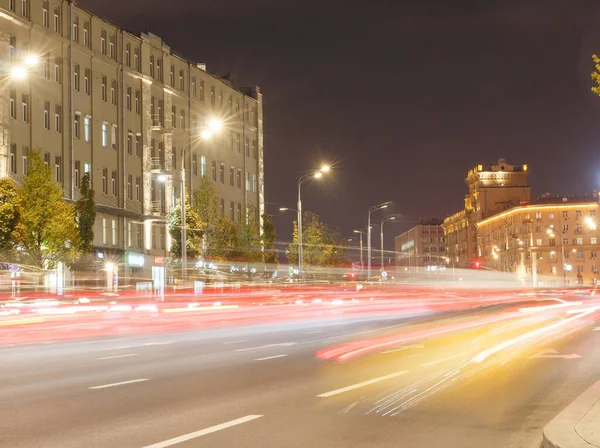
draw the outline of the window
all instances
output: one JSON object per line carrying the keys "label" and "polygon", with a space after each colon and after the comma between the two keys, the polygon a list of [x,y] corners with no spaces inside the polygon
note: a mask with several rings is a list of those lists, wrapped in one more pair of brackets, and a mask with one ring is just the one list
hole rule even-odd
{"label": "window", "polygon": [[112,193],[115,197],[117,194],[117,174],[116,170],[112,170],[111,175],[111,187]]}
{"label": "window", "polygon": [[17,152],[16,148],[16,144],[12,143],[10,145],[10,162],[9,160],[10,168],[10,172],[13,174],[17,174],[17,156],[16,152]]}
{"label": "window", "polygon": [[201,176],[204,177],[206,176],[206,158],[205,156],[201,156]]}
{"label": "window", "polygon": [[212,161],[212,180],[215,181],[216,181],[216,161]]}
{"label": "window", "polygon": [[249,191],[250,189],[250,177],[249,172],[246,171],[245,182],[245,187],[246,191]]}
{"label": "window", "polygon": [[59,34],[61,30],[60,11],[58,6],[54,6],[53,9],[53,30]]}
{"label": "window", "polygon": [[597,244],[597,238],[595,237],[591,237],[590,240],[590,244]]}
{"label": "window", "polygon": [[593,251],[590,254],[590,258],[593,259],[597,258],[597,252]]}
{"label": "window", "polygon": [[16,111],[16,90],[10,90],[10,107],[9,105],[10,117],[12,119],[16,119],[17,112]]}
{"label": "window", "polygon": [[562,226],[562,230],[563,232],[567,232],[568,230],[568,224],[563,224]]}
{"label": "window", "polygon": [[58,84],[62,83],[62,58],[58,57],[55,57],[54,64],[55,68],[54,73],[55,71],[55,82],[60,83]]}
{"label": "window", "polygon": [[551,251],[550,254],[550,260],[554,262],[555,260],[556,262],[556,253],[555,251]]}
{"label": "window", "polygon": [[126,107],[128,111],[131,111],[132,109],[132,98],[131,100],[132,92],[132,88],[128,86],[126,90]]}
{"label": "window", "polygon": [[220,169],[219,174],[220,182],[223,183],[224,183],[224,167],[225,167],[223,162],[221,162],[220,165]]}
{"label": "window", "polygon": [[583,243],[583,238],[579,237],[576,240],[576,244],[578,245],[582,245]]}
{"label": "window", "polygon": [[562,211],[562,218],[566,220],[567,218],[568,220],[568,211]]}
{"label": "window", "polygon": [[117,125],[113,124],[111,128],[111,145],[112,149],[117,149]]}
{"label": "window", "polygon": [[175,69],[174,65],[171,65],[170,68],[170,86],[173,87],[175,86]]}
{"label": "window", "polygon": [[231,186],[234,186],[234,183],[235,171],[233,166],[231,166],[229,172],[229,181]]}
{"label": "window", "polygon": [[28,174],[28,159],[29,149],[27,146],[23,146],[22,151],[23,157],[22,155],[23,163],[23,175],[27,176]]}
{"label": "window", "polygon": [[113,105],[117,105],[117,96],[116,92],[117,88],[117,81],[113,79],[111,82],[111,101]]}
{"label": "window", "polygon": [[49,28],[49,4],[48,0],[43,0],[42,22],[42,25],[47,28]]}
{"label": "window", "polygon": [[129,43],[126,44],[125,53],[125,64],[129,67],[131,67],[131,44]]}
{"label": "window", "polygon": [[177,168],[177,150],[175,146],[172,147],[171,156],[171,168],[172,170],[176,170]]}
{"label": "window", "polygon": [[243,170],[239,169],[237,171],[237,178],[236,183],[237,181],[237,187],[240,188],[241,188],[241,183],[242,171]]}
{"label": "window", "polygon": [[185,130],[186,126],[185,125],[185,111],[183,108],[180,112],[180,128],[183,130]]}
{"label": "window", "polygon": [[80,161],[76,160],[75,163],[75,186],[78,187],[80,186]]}
{"label": "window", "polygon": [[184,79],[185,81],[184,74],[184,70],[180,70],[179,75],[179,89],[183,91],[185,91],[184,84]]}
{"label": "window", "polygon": [[549,212],[548,214],[548,218],[550,219],[554,219],[555,217],[555,216],[554,212]]}
{"label": "window", "polygon": [[584,257],[584,252],[582,251],[577,251],[577,258],[579,259],[583,259]]}
{"label": "window", "polygon": [[230,210],[229,219],[233,222],[235,218],[234,213],[234,208],[235,206],[233,201],[231,201],[230,204]]}
{"label": "window", "polygon": [[76,91],[80,91],[80,68],[79,64],[75,64],[73,70],[73,79],[74,87]]}
{"label": "window", "polygon": [[581,218],[582,216],[582,211],[578,210],[576,212],[576,218]]}
{"label": "window", "polygon": [[90,25],[88,21],[84,21],[83,26],[84,46],[85,46],[89,48],[90,46]]}
{"label": "window", "polygon": [[258,158],[258,153],[257,142],[253,140],[252,143],[252,148],[253,158],[256,159]]}
{"label": "window", "polygon": [[9,9],[14,12],[15,12],[16,6],[15,7],[16,1],[17,0],[9,0]]}
{"label": "window", "polygon": [[248,158],[250,155],[249,138],[246,138],[245,141],[245,154]]}
{"label": "window", "polygon": [[50,69],[50,63],[49,56],[50,55],[46,54],[42,57],[41,61],[43,68],[43,74],[44,78],[49,80],[51,76]]}
{"label": "window", "polygon": [[107,182],[108,182],[107,178],[108,174],[108,170],[107,168],[103,168],[102,173],[102,192],[106,194],[108,190],[108,186]]}
{"label": "window", "polygon": [[107,34],[105,30],[101,30],[100,46],[100,50],[102,54],[106,54],[107,53],[106,42],[106,38]]}
{"label": "window", "polygon": [[230,114],[233,112],[233,108],[232,97],[233,96],[229,95],[228,100],[228,107]]}
{"label": "window", "polygon": [[210,102],[213,107],[215,106],[215,87],[213,86],[211,86],[210,93]]}
{"label": "window", "polygon": [[595,217],[596,215],[596,210],[591,210],[590,209],[589,214],[591,217]]}
{"label": "window", "polygon": [[106,220],[104,217],[102,220],[102,227],[103,233],[102,240],[104,245],[106,245],[107,237],[107,225]]}
{"label": "window", "polygon": [[142,152],[141,148],[142,146],[141,141],[142,139],[141,134],[136,134],[135,143],[135,153],[137,157],[141,157],[141,152]]}
{"label": "window", "polygon": [[76,113],[74,117],[74,137],[78,139],[80,138],[80,129],[81,119],[81,115],[80,113]]}
{"label": "window", "polygon": [[204,101],[204,80],[200,80],[199,87],[199,98],[200,100]]}
{"label": "window", "polygon": [[220,216],[223,217],[225,216],[225,203],[224,199],[221,199],[220,202]]}
{"label": "window", "polygon": [[106,102],[107,100],[107,78],[106,76],[102,76],[101,79],[101,96],[102,100]]}
{"label": "window", "polygon": [[136,200],[140,201],[140,189],[141,179],[140,177],[136,177]]}
{"label": "window", "polygon": [[549,241],[549,246],[555,246],[556,244],[556,239],[554,238],[550,238]]}
{"label": "window", "polygon": [[90,130],[91,124],[91,117],[87,114],[84,118],[84,139],[86,142],[90,142],[91,132],[91,128]]}
{"label": "window", "polygon": [[140,108],[140,102],[141,92],[138,90],[136,90],[135,93],[135,112],[138,114],[140,114],[141,109]]}
{"label": "window", "polygon": [[28,123],[29,121],[29,96],[26,94],[22,94],[22,119],[24,123]]}
{"label": "window", "polygon": [[229,133],[229,144],[230,150],[234,151],[233,150],[234,148],[233,141],[233,133]]}
{"label": "window", "polygon": [[239,117],[240,115],[240,104],[239,99],[236,99],[236,116]]}
{"label": "window", "polygon": [[61,160],[61,157],[59,156],[55,156],[55,180],[60,183],[62,180]]}
{"label": "window", "polygon": [[538,211],[539,212],[535,212],[535,219],[542,219],[542,213]]}
{"label": "window", "polygon": [[255,193],[256,193],[257,189],[257,176],[254,172],[252,175],[252,192]]}
{"label": "window", "polygon": [[133,151],[133,134],[131,130],[128,130],[127,137],[127,153],[131,155]]}
{"label": "window", "polygon": [[73,20],[72,37],[72,38],[74,42],[79,42],[79,18],[78,16],[74,16]]}
{"label": "window", "polygon": [[196,89],[196,77],[192,77],[191,84],[191,94],[195,99],[197,94]]}
{"label": "window", "polygon": [[111,230],[112,230],[111,234],[112,240],[112,244],[113,246],[116,245],[117,233],[116,219],[115,221],[113,218],[112,222],[112,226]]}
{"label": "window", "polygon": [[140,51],[139,47],[136,47],[134,50],[134,66],[135,70],[140,71]]}
{"label": "window", "polygon": [[108,124],[107,122],[103,122],[102,125],[102,145],[103,147],[107,147],[108,145]]}
{"label": "window", "polygon": [[149,68],[150,76],[154,78],[155,73],[154,72],[154,56],[152,55],[150,55],[149,64]]}
{"label": "window", "polygon": [[49,169],[50,167],[50,154],[49,152],[45,152],[43,157],[44,163]]}
{"label": "window", "polygon": [[128,227],[127,232],[128,232],[127,236],[128,240],[128,247],[131,247],[132,245],[131,230],[131,226],[132,226],[131,222],[128,222]]}
{"label": "window", "polygon": [[591,266],[592,272],[597,274],[598,272],[598,267],[597,265],[593,265]]}
{"label": "window", "polygon": [[583,233],[583,229],[582,225],[576,225],[576,233],[579,234]]}
{"label": "window", "polygon": [[90,95],[91,87],[91,72],[89,68],[84,69],[84,90],[87,95]]}
{"label": "window", "polygon": [[157,77],[158,80],[162,82],[163,81],[162,62],[162,58],[158,57],[156,61]]}
{"label": "window", "polygon": [[563,241],[563,245],[568,245],[569,243],[569,242],[568,238],[563,238],[562,243]]}
{"label": "window", "polygon": [[237,205],[237,222],[240,223],[241,221],[241,205],[239,202]]}

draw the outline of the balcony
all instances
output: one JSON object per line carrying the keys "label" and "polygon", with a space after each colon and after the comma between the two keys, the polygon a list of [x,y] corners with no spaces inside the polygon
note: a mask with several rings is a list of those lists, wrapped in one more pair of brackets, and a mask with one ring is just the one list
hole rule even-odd
{"label": "balcony", "polygon": [[152,201],[151,206],[151,210],[153,215],[164,216],[166,212],[165,202],[159,200],[157,201]]}
{"label": "balcony", "polygon": [[173,130],[172,124],[170,119],[166,119],[162,116],[156,114],[151,116],[151,123],[150,130],[155,131],[165,134],[172,134]]}
{"label": "balcony", "polygon": [[171,175],[172,167],[170,161],[166,161],[164,158],[158,157],[151,157],[150,161],[151,167],[151,172],[158,174],[164,174]]}

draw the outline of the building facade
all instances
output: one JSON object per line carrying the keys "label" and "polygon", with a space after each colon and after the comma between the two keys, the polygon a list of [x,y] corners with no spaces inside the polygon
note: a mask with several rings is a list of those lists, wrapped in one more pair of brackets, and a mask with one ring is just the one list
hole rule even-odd
{"label": "building facade", "polygon": [[478,244],[477,250],[481,267],[494,270],[515,273],[525,284],[534,286],[593,285],[598,277],[598,241],[600,237],[597,223],[598,211],[598,195],[583,197],[545,197],[525,205],[517,206],[477,222]]}
{"label": "building facade", "polygon": [[[190,62],[175,54],[161,38],[150,33],[136,36],[66,0],[0,0],[0,49],[6,60],[1,104],[0,175],[12,177],[19,185],[27,171],[27,157],[31,150],[39,149],[52,171],[54,180],[62,185],[66,200],[78,200],[81,175],[90,172],[98,210],[95,232],[94,251],[101,257],[124,257],[126,274],[153,263],[160,265],[169,253],[170,239],[166,227],[166,217],[182,195],[182,186],[191,196],[203,176],[218,185],[221,216],[240,222],[248,206],[254,206],[261,215],[264,209],[263,132],[262,96],[258,87],[238,88],[228,79],[209,74],[204,64]],[[210,129],[211,119],[223,124],[222,129]]]}
{"label": "building facade", "polygon": [[445,266],[447,261],[445,238],[441,220],[434,219],[432,220],[422,221],[417,225],[399,235],[395,239],[395,249],[397,257],[397,266],[404,267],[423,267],[431,269],[435,267]]}
{"label": "building facade", "polygon": [[529,201],[531,192],[527,179],[529,173],[527,165],[511,165],[504,159],[499,159],[497,163],[493,163],[488,166],[478,165],[469,171],[465,180],[469,190],[464,200],[464,209],[444,219],[443,225],[448,249],[449,262],[456,267],[463,268],[471,267],[477,255],[477,234],[476,223],[483,219],[501,212],[521,203]]}

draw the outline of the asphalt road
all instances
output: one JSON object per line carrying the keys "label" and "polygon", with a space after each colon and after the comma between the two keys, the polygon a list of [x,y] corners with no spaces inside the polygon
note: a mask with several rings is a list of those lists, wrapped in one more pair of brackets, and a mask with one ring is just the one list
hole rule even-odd
{"label": "asphalt road", "polygon": [[[596,331],[596,312],[566,315],[563,308],[522,314],[492,305],[457,314],[423,318],[388,316],[339,318],[222,329],[197,330],[180,333],[111,337],[0,347],[0,447],[114,447],[163,448],[172,447],[539,447],[542,427],[600,377],[600,331]],[[315,354],[339,345],[353,356],[343,361],[319,359]]]}

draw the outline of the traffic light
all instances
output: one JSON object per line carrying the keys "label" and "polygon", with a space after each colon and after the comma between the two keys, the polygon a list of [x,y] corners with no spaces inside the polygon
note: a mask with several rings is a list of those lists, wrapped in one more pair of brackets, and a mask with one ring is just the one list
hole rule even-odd
{"label": "traffic light", "polygon": [[475,260],[474,263],[474,267],[477,269],[481,268],[480,267],[480,262],[479,260]]}

